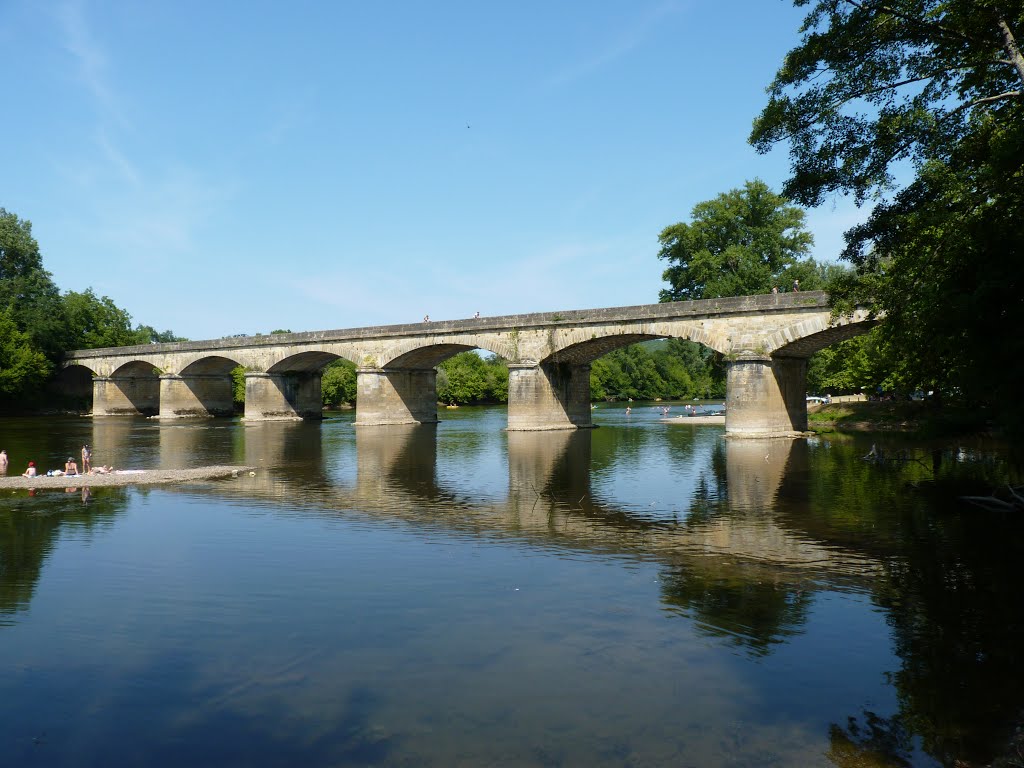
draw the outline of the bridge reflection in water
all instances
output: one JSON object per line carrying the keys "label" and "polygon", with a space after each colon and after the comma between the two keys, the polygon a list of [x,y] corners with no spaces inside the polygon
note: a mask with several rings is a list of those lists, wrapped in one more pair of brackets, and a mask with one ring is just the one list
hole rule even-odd
{"label": "bridge reflection in water", "polygon": [[[694,488],[691,498],[663,499],[650,508],[631,498],[615,498],[602,482],[594,483],[592,453],[596,432],[501,432],[502,448],[481,461],[486,448],[448,445],[436,425],[397,425],[368,430],[354,429],[340,445],[329,444],[317,425],[300,422],[257,422],[242,424],[230,449],[238,462],[257,467],[256,475],[210,485],[204,492],[277,509],[283,503],[326,515],[364,516],[370,520],[388,519],[421,529],[442,526],[447,535],[519,540],[531,546],[592,556],[640,558],[662,564],[662,599],[667,610],[691,617],[703,633],[724,639],[754,656],[763,654],[805,625],[808,600],[821,588],[867,591],[880,562],[858,550],[813,537],[779,512],[787,482],[799,483],[808,471],[808,442],[770,439],[726,440],[715,430],[709,476]],[[163,426],[159,429],[160,465],[173,466],[183,457],[203,455],[212,438],[206,428]],[[449,470],[452,463],[487,474],[486,493],[467,492],[468,478]],[[447,454],[439,459],[439,438]]]}
{"label": "bridge reflection in water", "polygon": [[[504,462],[508,481],[504,494],[497,482],[489,484],[486,495],[467,492],[461,481],[445,482],[438,466],[451,462],[473,466],[471,455],[438,457],[437,425],[397,425],[370,430],[355,429],[342,447],[326,446],[318,427],[300,422],[255,422],[234,431],[236,443],[230,447],[236,461],[259,468],[255,476],[212,484],[203,492],[257,502],[285,502],[329,514],[361,515],[403,520],[412,525],[443,525],[453,532],[525,540],[538,546],[566,548],[596,554],[618,554],[661,560],[675,572],[683,565],[688,573],[717,573],[742,563],[743,579],[803,593],[814,583],[862,583],[876,568],[863,554],[814,539],[804,531],[780,519],[776,503],[788,478],[799,478],[809,470],[807,441],[763,439],[716,441],[710,492],[705,484],[688,499],[663,500],[650,508],[641,508],[634,499],[615,499],[592,482],[592,431],[506,432],[500,438],[506,450],[489,458],[496,477]],[[184,457],[203,455],[212,436],[206,428],[164,426],[159,429],[160,466],[178,466]]]}

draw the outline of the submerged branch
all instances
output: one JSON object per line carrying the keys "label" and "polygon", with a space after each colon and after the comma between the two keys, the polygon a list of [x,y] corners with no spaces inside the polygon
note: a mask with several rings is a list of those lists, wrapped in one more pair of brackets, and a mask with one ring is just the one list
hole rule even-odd
{"label": "submerged branch", "polygon": [[1009,502],[994,495],[984,496],[961,496],[960,499],[967,502],[991,511],[1019,511],[1024,512],[1024,485],[1018,488],[1008,485],[1007,488],[1012,498]]}

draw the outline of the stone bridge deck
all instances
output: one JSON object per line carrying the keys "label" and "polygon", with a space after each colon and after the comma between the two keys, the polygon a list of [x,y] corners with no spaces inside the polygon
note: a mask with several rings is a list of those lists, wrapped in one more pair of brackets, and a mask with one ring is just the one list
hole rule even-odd
{"label": "stone bridge deck", "polygon": [[724,355],[727,363],[727,432],[732,436],[795,435],[806,430],[805,385],[807,357],[817,350],[865,331],[873,321],[864,309],[845,317],[833,317],[824,292],[806,292],[407,324],[76,351],[66,356],[65,367],[84,366],[93,376],[93,415],[145,414],[171,418],[228,414],[233,410],[230,371],[240,365],[246,369],[245,419],[318,418],[321,412],[320,372],[330,362],[341,357],[357,365],[357,425],[436,422],[436,364],[462,351],[481,348],[509,360],[509,430],[571,429],[590,426],[589,363],[610,351],[640,341],[674,336],[700,343]]}

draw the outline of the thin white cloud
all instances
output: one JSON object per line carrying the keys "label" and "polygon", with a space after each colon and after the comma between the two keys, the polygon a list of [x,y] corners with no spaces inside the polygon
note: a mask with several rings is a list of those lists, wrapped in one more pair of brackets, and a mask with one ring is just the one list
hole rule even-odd
{"label": "thin white cloud", "polygon": [[108,79],[109,64],[105,52],[95,39],[85,17],[85,8],[83,0],[68,0],[54,8],[53,13],[63,32],[64,47],[74,58],[77,64],[76,73],[78,78],[95,99],[104,119],[109,119],[120,125],[128,124]]}
{"label": "thin white cloud", "polygon": [[140,173],[133,163],[111,142],[104,128],[99,128],[96,133],[95,140],[103,155],[121,178],[135,186],[140,186]]}
{"label": "thin white cloud", "polygon": [[103,265],[116,270],[130,268],[134,272],[161,278],[170,265],[188,263],[192,257],[199,259],[202,246],[197,233],[235,191],[233,181],[221,178],[214,180],[206,174],[172,158],[157,165],[166,154],[163,147],[152,147],[152,136],[135,136],[126,115],[133,109],[116,87],[116,57],[111,57],[94,34],[86,0],[66,0],[53,8],[51,15],[59,32],[60,46],[70,54],[71,74],[81,83],[94,111],[91,129],[87,124],[81,133],[88,146],[74,149],[54,147],[54,165],[78,192],[79,208],[92,211],[78,244],[85,252],[102,256]]}
{"label": "thin white cloud", "polygon": [[559,88],[583,78],[626,55],[639,46],[666,16],[673,14],[679,9],[680,5],[676,0],[667,0],[648,9],[631,24],[627,26],[614,38],[597,47],[591,55],[568,64],[549,78],[544,85],[550,88]]}

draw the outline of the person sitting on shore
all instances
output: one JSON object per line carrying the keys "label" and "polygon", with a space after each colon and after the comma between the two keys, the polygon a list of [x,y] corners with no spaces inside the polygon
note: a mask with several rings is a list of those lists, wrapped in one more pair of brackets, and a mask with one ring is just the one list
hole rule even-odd
{"label": "person sitting on shore", "polygon": [[114,471],[112,466],[107,466],[101,465],[90,470],[90,474],[109,474]]}
{"label": "person sitting on shore", "polygon": [[78,469],[77,464],[72,457],[68,457],[64,470],[64,474],[67,475],[77,476],[79,473]]}
{"label": "person sitting on shore", "polygon": [[23,474],[22,477],[37,477],[37,471],[34,462],[30,461],[26,470]]}

